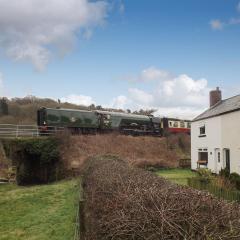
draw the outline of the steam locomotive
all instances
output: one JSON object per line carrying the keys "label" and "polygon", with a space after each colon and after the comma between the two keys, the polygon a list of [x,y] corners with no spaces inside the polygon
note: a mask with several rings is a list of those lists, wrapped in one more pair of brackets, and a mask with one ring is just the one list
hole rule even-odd
{"label": "steam locomotive", "polygon": [[69,130],[74,134],[106,133],[109,132],[118,132],[130,135],[145,135],[162,136],[170,134],[185,133],[190,135],[190,121],[171,118],[163,118],[155,117],[152,115],[144,115],[132,114],[117,112],[101,111],[97,110],[93,111],[69,109],[55,108],[57,109],[49,108],[40,108],[37,113],[37,122],[41,133],[44,134],[53,131],[65,129]]}

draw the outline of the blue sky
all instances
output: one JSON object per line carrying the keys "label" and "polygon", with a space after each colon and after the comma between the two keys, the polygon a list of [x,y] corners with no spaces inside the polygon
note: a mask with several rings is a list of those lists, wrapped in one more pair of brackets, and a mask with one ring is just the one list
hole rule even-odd
{"label": "blue sky", "polygon": [[240,93],[240,49],[239,45],[240,33],[240,7],[239,0],[203,0],[199,1],[189,0],[127,0],[103,1],[71,0],[67,1],[59,0],[26,0],[23,6],[19,5],[19,1],[15,0],[8,1],[0,0],[0,64],[1,94],[9,97],[31,95],[42,97],[59,98],[63,101],[85,104],[94,103],[111,107],[120,107],[126,109],[153,108],[157,109],[157,115],[165,115],[192,118],[208,106],[208,93],[210,89],[220,86],[225,98]]}

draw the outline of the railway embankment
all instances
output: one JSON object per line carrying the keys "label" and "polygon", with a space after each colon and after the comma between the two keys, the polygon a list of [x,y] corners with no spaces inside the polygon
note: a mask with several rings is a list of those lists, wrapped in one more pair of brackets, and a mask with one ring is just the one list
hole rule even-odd
{"label": "railway embankment", "polygon": [[103,155],[108,154],[120,157],[132,165],[142,168],[147,168],[151,167],[156,168],[175,168],[179,166],[179,159],[190,158],[190,135],[173,135],[167,138],[163,138],[146,136],[140,136],[136,137],[116,134],[107,134],[105,135],[91,135],[69,136],[64,138],[64,143],[61,149],[61,154],[63,161],[68,169],[76,168],[80,168],[86,159],[98,155]]}
{"label": "railway embankment", "polygon": [[[65,133],[53,137],[17,138],[2,139],[0,142],[1,147],[0,152],[0,160],[1,168],[5,170],[5,177],[9,179],[9,172],[11,176],[12,169],[16,170],[16,180],[18,184],[23,185],[39,183],[47,183],[67,177],[79,175],[82,166],[85,161],[91,157],[99,155],[113,155],[121,158],[132,165],[142,168],[175,168],[179,166],[179,160],[182,158],[188,158],[190,150],[190,137],[187,135],[177,135],[164,138],[141,136],[137,137],[114,134],[96,135],[79,135],[75,136]],[[4,173],[2,169],[2,176]]]}

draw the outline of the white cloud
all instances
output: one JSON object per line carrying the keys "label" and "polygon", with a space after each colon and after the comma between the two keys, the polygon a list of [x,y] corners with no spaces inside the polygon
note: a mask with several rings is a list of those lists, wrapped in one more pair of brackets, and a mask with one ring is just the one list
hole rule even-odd
{"label": "white cloud", "polygon": [[214,30],[222,30],[225,24],[226,23],[224,23],[221,21],[217,19],[213,20],[211,20],[210,23],[211,28]]}
{"label": "white cloud", "polygon": [[[174,76],[167,71],[156,68],[151,67],[142,71],[138,76],[139,83],[143,82],[142,76],[144,75],[146,80],[153,80],[156,82],[156,85],[152,86],[148,84],[148,81],[145,82],[150,90],[146,91],[142,89],[138,88],[129,88],[127,96],[127,101],[125,98],[125,109],[128,108],[135,110],[140,108],[147,109],[152,108],[157,109],[156,115],[176,117],[187,118],[191,119],[203,111],[208,105],[209,93],[210,89],[208,86],[208,82],[205,78],[199,79],[194,79],[186,74],[182,74],[177,76]],[[136,85],[137,79],[136,77],[135,83]]]}
{"label": "white cloud", "polygon": [[155,116],[164,117],[170,117],[177,118],[188,119],[190,120],[197,116],[201,114],[204,110],[202,107],[202,109],[198,109],[187,107],[176,107],[174,108],[158,108],[156,112],[154,114]]}
{"label": "white cloud", "polygon": [[142,105],[147,105],[145,106],[152,104],[154,99],[152,95],[141,90],[136,88],[131,88],[128,90],[129,94],[129,95],[131,99],[134,103]]}
{"label": "white cloud", "polygon": [[150,67],[142,71],[140,75],[140,79],[144,81],[148,81],[157,80],[166,79],[171,76],[170,75],[169,72],[162,70],[158,69],[155,67]]}
{"label": "white cloud", "polygon": [[112,103],[109,105],[105,107],[107,107],[119,109],[125,109],[125,107],[128,103],[128,98],[125,96],[121,95],[113,99]]}
{"label": "white cloud", "polygon": [[236,25],[240,24],[240,18],[230,18],[227,22],[223,22],[219,20],[212,20],[210,23],[211,26],[213,30],[222,30],[226,27],[228,27],[232,25]]}
{"label": "white cloud", "polygon": [[[233,17],[228,20],[224,21],[218,20],[220,19],[215,19],[210,21],[210,25],[213,30],[221,30],[226,27],[228,27],[232,25],[236,25],[240,24],[240,19],[239,17],[235,18]],[[239,2],[236,8],[239,13],[240,11],[240,2]]]}
{"label": "white cloud", "polygon": [[95,104],[95,103],[92,98],[93,97],[82,95],[78,95],[72,94],[66,97],[64,97],[60,99],[62,102],[66,102],[75,104],[79,105],[90,106],[91,104]]}
{"label": "white cloud", "polygon": [[169,80],[161,82],[160,83],[154,94],[157,104],[160,103],[165,106],[170,106],[174,107],[183,106],[196,106],[201,107],[207,105],[208,98],[208,94],[209,90],[207,86],[207,80],[203,79],[195,80],[185,74],[183,74]]}
{"label": "white cloud", "polygon": [[[208,86],[208,82],[205,78],[195,79],[185,74],[181,74],[177,76],[173,76],[167,71],[158,68],[154,68],[154,72],[159,73],[163,73],[165,74],[147,75],[149,79],[154,79],[156,84],[152,85],[147,82],[142,83],[142,73],[150,72],[148,70],[152,68],[147,68],[138,74],[138,83],[136,76],[135,86],[139,83],[141,87],[147,84],[148,91],[139,87],[130,87],[125,95],[120,95],[114,98],[109,104],[103,105],[103,107],[109,108],[138,110],[141,109],[156,109],[155,117],[156,116],[179,117],[180,118],[192,119],[201,113],[204,109],[208,108],[209,93],[210,89]],[[89,105],[95,103],[90,96],[76,95],[70,95],[61,99],[61,101],[90,106]]]}
{"label": "white cloud", "polygon": [[69,52],[73,47],[78,35],[82,33],[87,38],[91,37],[93,27],[103,24],[107,13],[107,5],[106,1],[98,1],[94,2],[89,0],[34,0],[9,0],[11,1],[0,0],[0,30],[1,34],[0,39],[0,47],[6,51],[6,55],[17,61],[23,60],[26,61],[31,61],[38,70],[43,70],[53,53],[52,49],[56,49],[62,54]]}

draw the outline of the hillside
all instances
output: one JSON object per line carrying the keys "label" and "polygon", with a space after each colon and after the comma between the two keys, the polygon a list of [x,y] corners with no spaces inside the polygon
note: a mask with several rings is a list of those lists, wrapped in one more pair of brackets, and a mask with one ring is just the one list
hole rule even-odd
{"label": "hillside", "polygon": [[63,108],[80,109],[87,110],[85,109],[90,109],[90,107],[83,106],[79,106],[74,104],[66,103],[59,103],[56,101],[52,99],[44,98],[39,98],[32,96],[27,96],[29,97],[19,98],[8,99],[6,100],[8,107],[8,114],[1,114],[0,117],[0,124],[36,124],[37,118],[37,110],[41,107],[45,107],[54,108],[59,107]]}
{"label": "hillside", "polygon": [[[74,104],[66,102],[62,102],[58,101],[48,98],[40,98],[33,96],[28,96],[23,98],[14,98],[10,99],[4,98],[0,99],[0,124],[25,124],[29,125],[36,124],[37,118],[37,110],[42,107],[53,108],[67,108],[71,109],[90,110],[103,110],[119,112],[124,112],[122,109],[104,108],[100,105],[95,105],[93,104],[89,106],[79,105]],[[140,109],[139,111],[135,111],[132,113],[139,114],[145,114],[147,115],[152,113],[155,111],[152,109],[146,110]],[[127,112],[131,112],[129,109]]]}

